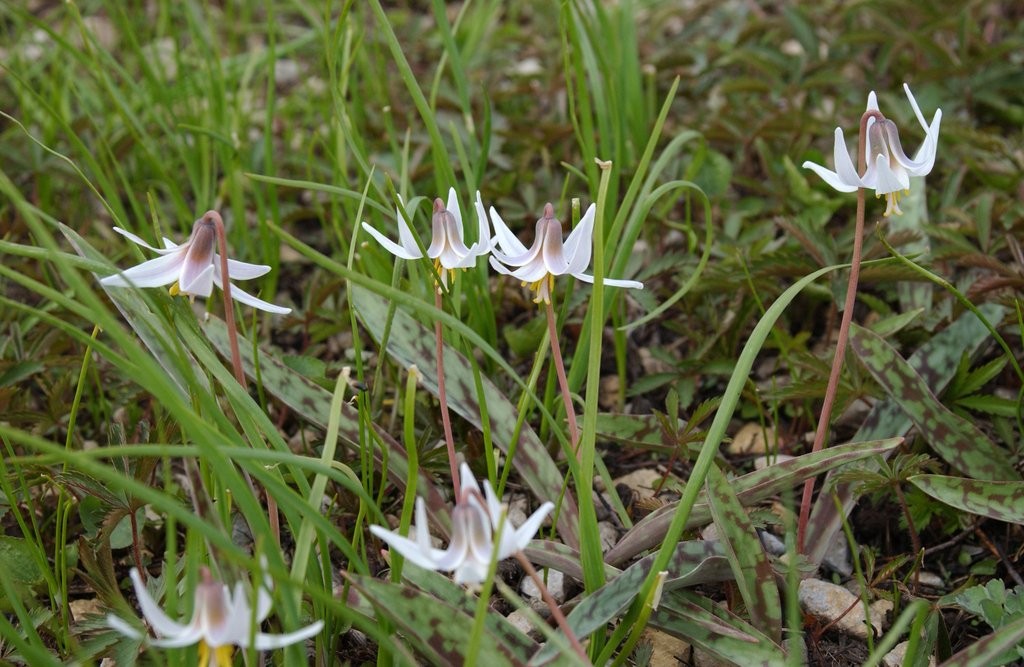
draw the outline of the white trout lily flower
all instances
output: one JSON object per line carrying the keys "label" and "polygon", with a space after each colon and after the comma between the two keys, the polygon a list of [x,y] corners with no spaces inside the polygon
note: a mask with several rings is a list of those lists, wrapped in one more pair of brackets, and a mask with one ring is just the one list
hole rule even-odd
{"label": "white trout lily flower", "polygon": [[[551,502],[545,502],[518,528],[513,527],[488,481],[484,480],[483,496],[467,464],[463,463],[460,468],[460,495],[452,512],[452,533],[450,545],[444,550],[433,548],[428,530],[427,517],[423,499],[418,497],[416,503],[415,541],[376,525],[370,527],[371,532],[412,563],[426,569],[454,573],[454,581],[459,584],[476,585],[484,582],[492,557],[500,561],[513,555],[526,547],[554,506]],[[500,525],[501,543],[495,546],[495,538]]]}
{"label": "white trout lily flower", "polygon": [[[210,296],[213,286],[222,287],[221,258],[214,250],[217,242],[216,227],[209,212],[195,222],[190,238],[185,244],[179,245],[163,237],[164,248],[154,248],[137,235],[115,226],[113,230],[137,244],[161,255],[117,274],[104,278],[99,282],[108,287],[122,287],[133,286],[143,288],[171,285],[170,293],[204,297]],[[246,280],[263,276],[271,270],[271,266],[254,264],[228,259],[228,271],[230,280]],[[275,314],[287,314],[292,310],[272,304],[253,296],[233,285],[231,292],[232,298],[247,305]]]}
{"label": "white trout lily flower", "polygon": [[[534,244],[528,250],[510,230],[493,206],[490,211],[496,235],[494,241],[498,247],[494,249],[490,261],[493,268],[500,273],[515,276],[537,294],[533,301],[550,303],[550,293],[556,276],[568,274],[584,282],[593,283],[594,277],[584,272],[590,263],[592,252],[593,230],[596,207],[592,203],[576,227],[563,242],[561,223],[555,218],[553,206],[549,202],[544,209],[543,217],[537,221]],[[610,286],[643,289],[643,283],[631,280],[619,280],[604,278],[603,283]]]}
{"label": "white trout lily flower", "polygon": [[[144,617],[157,635],[148,642],[153,646],[167,648],[185,647],[199,642],[199,667],[208,667],[211,656],[216,667],[231,667],[234,647],[247,648],[251,646],[259,651],[272,650],[302,641],[317,634],[323,626],[323,621],[319,620],[297,631],[284,634],[269,634],[260,632],[257,627],[269,614],[272,601],[268,590],[271,585],[269,577],[265,580],[265,586],[258,587],[255,610],[248,598],[241,582],[237,583],[233,595],[227,586],[213,579],[208,569],[203,567],[201,571],[201,580],[196,587],[192,617],[187,624],[177,622],[168,617],[150,594],[135,567],[129,573]],[[108,615],[107,622],[110,627],[134,640],[143,636],[130,624],[115,615]]]}
{"label": "white trout lily flower", "polygon": [[[904,83],[904,89],[918,121],[925,133],[924,141],[912,160],[905,154],[900,141],[897,126],[889,119],[868,118],[865,155],[866,172],[861,178],[847,149],[845,139],[841,127],[835,130],[834,152],[835,172],[809,161],[803,162],[803,167],[812,170],[820,176],[833,188],[841,192],[853,192],[860,188],[874,190],[877,197],[885,196],[888,201],[884,216],[900,215],[899,198],[910,190],[910,176],[925,176],[932,170],[936,154],[942,113],[940,108],[936,111],[930,124],[926,123],[925,118],[908,85]],[[868,95],[867,111],[879,111],[876,95],[873,91]]]}
{"label": "white trout lily flower", "polygon": [[[454,273],[456,269],[465,269],[475,264],[477,258],[491,251],[490,231],[480,194],[476,193],[475,207],[478,221],[478,241],[471,246],[466,246],[463,219],[454,188],[450,188],[447,205],[439,198],[434,199],[432,219],[432,238],[430,246],[426,250],[426,256],[434,260],[434,264],[443,285],[447,285],[448,272]],[[399,258],[408,260],[421,259],[424,255],[401,209],[396,209],[400,243],[395,243],[364,221],[362,227],[389,252]]]}

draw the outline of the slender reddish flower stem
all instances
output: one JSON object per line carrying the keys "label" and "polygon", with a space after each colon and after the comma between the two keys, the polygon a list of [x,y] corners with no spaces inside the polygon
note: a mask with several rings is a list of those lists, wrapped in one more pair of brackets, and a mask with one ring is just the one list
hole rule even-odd
{"label": "slender reddish flower stem", "polygon": [[570,436],[570,443],[573,451],[577,452],[580,439],[580,435],[575,412],[568,384],[557,331],[555,313],[550,299],[545,299],[546,310],[549,330],[549,335],[552,352],[552,359],[555,366],[567,417]]}
{"label": "slender reddish flower stem", "polygon": [[[460,499],[460,483],[453,435],[446,395],[445,374],[444,370],[442,324],[438,318],[435,323],[436,350],[438,378],[438,395],[441,411],[442,421],[455,497]],[[442,288],[438,285],[435,289],[435,306],[438,310],[442,310]]]}
{"label": "slender reddish flower stem", "polygon": [[534,582],[541,594],[543,599],[548,606],[554,619],[569,641],[576,653],[589,665],[590,661],[583,646],[573,632],[560,608],[548,590],[540,576],[521,550],[514,555],[527,574]]}
{"label": "slender reddish flower stem", "polygon": [[[856,220],[851,265],[841,322],[837,337],[836,350],[816,431],[811,453],[816,453],[822,449],[829,429],[829,424],[837,393],[841,371],[844,361],[856,297],[860,271],[865,213],[865,189],[860,187],[857,192]],[[800,509],[797,532],[797,544],[799,552],[804,553],[804,539],[809,518],[814,484],[814,478],[805,481]],[[862,115],[858,140],[858,174],[863,175],[866,169],[866,137],[868,120],[873,117],[877,120],[884,120],[884,116],[878,111],[868,110]]]}
{"label": "slender reddish flower stem", "polygon": [[[247,388],[239,346],[232,299],[229,271],[226,234],[222,218],[218,212],[211,210],[202,216],[206,220],[213,223],[215,227],[220,257],[221,287],[224,301],[225,321],[230,347],[233,371],[237,381],[243,389]],[[280,520],[278,506],[272,495],[266,492],[268,519],[276,544],[280,544]],[[255,486],[247,470],[241,469],[250,488],[255,492]]]}
{"label": "slender reddish flower stem", "polygon": [[220,257],[221,285],[224,300],[225,320],[230,347],[233,369],[236,379],[242,387],[246,387],[246,383],[237,337],[229,275],[226,234],[222,218],[218,212],[211,210],[202,216],[208,221],[213,223],[215,227]]}

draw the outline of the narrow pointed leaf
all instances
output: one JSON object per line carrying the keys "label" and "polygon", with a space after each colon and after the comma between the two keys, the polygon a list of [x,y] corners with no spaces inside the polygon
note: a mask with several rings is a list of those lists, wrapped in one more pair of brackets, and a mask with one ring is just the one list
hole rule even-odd
{"label": "narrow pointed leaf", "polygon": [[1024,617],[1021,617],[972,644],[942,663],[941,667],[974,667],[980,665],[1006,664],[1000,660],[1007,653],[1024,642]]}

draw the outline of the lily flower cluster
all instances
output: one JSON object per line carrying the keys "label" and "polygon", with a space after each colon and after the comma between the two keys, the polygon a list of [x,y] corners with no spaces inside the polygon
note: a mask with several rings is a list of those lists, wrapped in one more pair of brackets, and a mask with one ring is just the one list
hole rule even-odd
{"label": "lily flower cluster", "polygon": [[[454,572],[454,581],[460,584],[477,585],[485,581],[492,558],[499,561],[512,556],[526,547],[554,506],[552,502],[545,502],[518,528],[513,527],[488,481],[483,482],[484,492],[483,496],[468,465],[463,462],[460,467],[460,494],[452,511],[452,531],[449,546],[444,550],[433,548],[428,530],[427,517],[423,498],[417,497],[416,504],[415,541],[378,525],[370,526],[371,532],[411,562],[423,568],[443,572]],[[500,533],[500,543],[495,544],[495,536]]]}
{"label": "lily flower cluster", "polygon": [[866,112],[877,112],[868,118],[864,157],[866,169],[863,175],[858,174],[847,148],[842,128],[837,127],[834,134],[834,154],[835,172],[808,160],[801,166],[812,170],[838,191],[848,193],[863,188],[875,191],[876,197],[886,196],[887,206],[883,215],[902,214],[899,203],[900,196],[910,191],[910,176],[925,176],[931,171],[936,155],[942,114],[941,109],[936,110],[931,123],[926,123],[925,118],[908,85],[904,83],[904,89],[915,115],[925,134],[924,140],[913,159],[906,155],[900,142],[898,129],[894,122],[885,117],[880,113],[875,92],[869,92]]}
{"label": "lily flower cluster", "polygon": [[[454,188],[449,191],[447,205],[439,198],[434,201],[431,243],[425,255],[433,260],[442,284],[447,286],[448,274],[475,265],[477,258],[491,253],[490,263],[497,272],[518,278],[535,293],[535,302],[549,302],[555,276],[570,275],[584,282],[593,283],[594,277],[584,272],[591,261],[595,207],[592,203],[574,230],[563,240],[561,223],[554,215],[554,207],[549,203],[545,205],[543,215],[537,222],[534,243],[529,249],[512,233],[494,207],[490,207],[490,220],[484,208],[478,191],[475,198],[478,242],[466,247],[462,215]],[[394,242],[364,221],[363,226],[388,252],[402,259],[420,259],[424,255],[402,211],[398,209],[399,243]],[[643,284],[637,281],[605,279],[603,283],[610,286],[642,289]],[[492,221],[495,235],[489,236]]]}
{"label": "lily flower cluster", "polygon": [[[297,631],[283,634],[271,634],[260,632],[257,626],[268,617],[272,603],[269,590],[273,582],[267,577],[264,586],[257,587],[255,609],[249,599],[241,582],[236,583],[233,594],[227,586],[213,579],[209,570],[203,566],[200,573],[202,579],[196,586],[191,620],[186,623],[175,622],[163,611],[146,588],[137,569],[133,568],[130,575],[143,616],[157,635],[148,642],[155,647],[174,648],[189,646],[199,643],[199,667],[207,667],[212,659],[216,667],[231,667],[234,647],[247,648],[251,646],[260,652],[280,648],[314,637],[323,628],[323,621],[319,620]],[[107,622],[110,627],[134,640],[144,637],[133,625],[114,615],[108,615]]]}

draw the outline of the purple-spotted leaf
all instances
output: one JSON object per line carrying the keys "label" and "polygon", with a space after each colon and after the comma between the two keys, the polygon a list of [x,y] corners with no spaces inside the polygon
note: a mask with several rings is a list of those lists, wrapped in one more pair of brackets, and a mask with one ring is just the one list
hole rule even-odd
{"label": "purple-spotted leaf", "polygon": [[1006,664],[999,660],[1010,651],[1024,642],[1024,616],[1005,625],[989,635],[975,642],[943,662],[939,667],[974,667],[980,665]]}
{"label": "purple-spotted leaf", "polygon": [[751,625],[721,605],[689,591],[679,590],[664,596],[658,609],[650,617],[650,625],[700,648],[728,664],[743,665],[778,665],[787,664],[786,655],[782,648]]}
{"label": "purple-spotted leaf", "polygon": [[[946,387],[955,374],[958,362],[964,355],[975,356],[990,339],[982,322],[972,313],[966,312],[954,322],[921,346],[906,362],[937,393]],[[858,497],[855,485],[839,483],[832,494],[820,494],[815,504],[807,529],[806,541],[807,557],[813,563],[820,564],[831,547],[840,536],[843,520],[852,510]],[[904,436],[914,424],[894,399],[890,398],[877,403],[852,439],[854,442],[873,440],[888,436]],[[983,304],[979,310],[988,321],[999,321],[1007,309],[997,304]],[[877,471],[877,466],[870,458],[853,464]],[[839,498],[843,511],[841,516],[833,499],[833,494]],[[841,472],[841,467],[829,475]],[[880,455],[887,458],[888,452]]]}
{"label": "purple-spotted leaf", "polygon": [[961,472],[975,479],[994,480],[1019,480],[1020,476],[1015,470],[1007,452],[993,443],[980,429],[943,406],[932,392],[928,385],[898,353],[883,339],[869,330],[853,324],[850,339],[851,346],[860,360],[876,380],[914,423],[929,446],[945,461]]}
{"label": "purple-spotted leaf", "polygon": [[[312,424],[326,431],[330,408],[332,393],[301,375],[264,350],[259,349],[259,380],[268,392]],[[417,494],[423,496],[434,524],[447,536],[450,524],[447,499],[436,487],[428,474],[420,470],[417,483]],[[400,488],[405,488],[408,460],[404,446],[377,425],[373,425],[374,434],[387,449],[387,472],[390,481]],[[358,411],[343,401],[339,418],[339,436],[358,449],[360,443],[360,420]],[[229,357],[230,351],[225,322],[214,316],[209,316],[201,325],[206,336],[222,356]],[[239,344],[245,375],[255,380],[256,376],[253,360],[253,344],[239,335]],[[384,458],[379,448],[373,447],[374,455],[379,470],[384,468]]]}
{"label": "purple-spotted leaf", "polygon": [[[742,505],[751,505],[838,466],[892,450],[902,442],[902,438],[892,438],[884,440],[840,445],[815,453],[803,455],[736,478],[731,484]],[[605,556],[606,562],[617,565],[637,554],[660,544],[672,519],[678,503],[673,502],[656,510],[635,525]],[[694,505],[686,524],[688,528],[704,525],[712,520],[705,496]]]}
{"label": "purple-spotted leaf", "polygon": [[910,482],[929,496],[958,509],[982,516],[1011,523],[1024,524],[1024,482],[1006,481],[986,481],[939,475],[917,475],[909,478]]}
{"label": "purple-spotted leaf", "polygon": [[[438,392],[437,381],[437,365],[434,333],[400,310],[395,310],[387,340],[387,352],[400,364],[405,367],[415,364],[423,376],[421,386],[436,396]],[[538,436],[528,424],[524,424],[520,432],[514,468],[540,501],[556,501],[563,492],[563,477]],[[447,400],[450,408],[479,429],[482,424],[472,370],[465,357],[445,344],[444,361]],[[494,444],[507,454],[516,422],[517,409],[488,378],[482,377],[482,382]],[[382,340],[388,319],[388,303],[376,294],[354,285],[350,289],[350,297],[358,315],[371,335],[378,341]],[[570,491],[566,491],[558,516],[559,534],[567,544],[578,546],[578,517],[576,503]]]}
{"label": "purple-spotted leaf", "polygon": [[779,594],[771,564],[764,550],[751,521],[726,477],[716,466],[711,465],[705,483],[705,488],[713,521],[717,528],[738,588],[749,613],[752,624],[776,642],[781,640],[782,614]]}
{"label": "purple-spotted leaf", "polygon": [[[348,573],[343,573],[351,586],[369,601],[378,614],[394,624],[402,635],[432,664],[443,666],[467,664],[465,650],[469,645],[474,617],[458,608],[416,588]],[[486,641],[481,642],[475,664],[499,667],[526,664],[529,657],[519,645],[510,645],[497,635],[488,633]]]}

